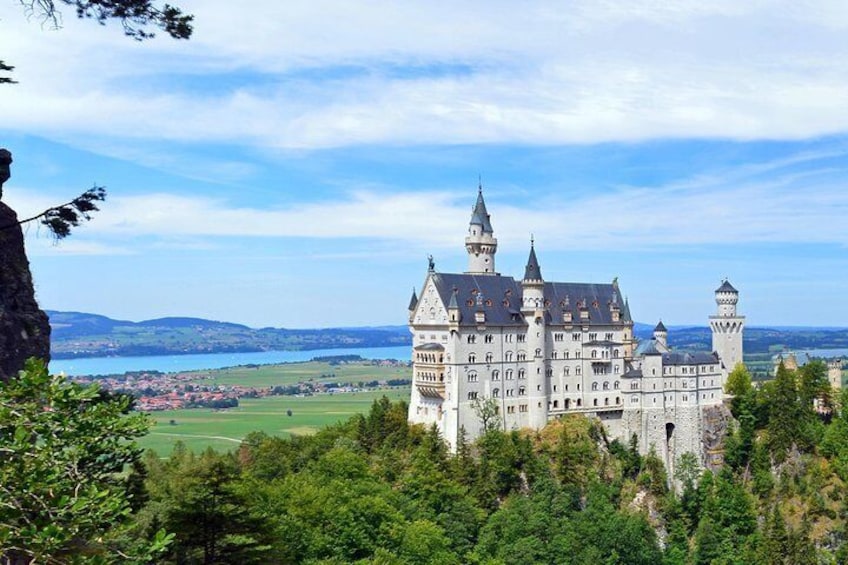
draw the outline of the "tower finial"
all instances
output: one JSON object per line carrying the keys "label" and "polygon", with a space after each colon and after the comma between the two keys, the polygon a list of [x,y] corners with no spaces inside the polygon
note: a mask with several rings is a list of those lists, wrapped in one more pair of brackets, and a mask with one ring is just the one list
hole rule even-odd
{"label": "tower finial", "polygon": [[482,194],[482,176],[479,172],[478,175],[478,194]]}
{"label": "tower finial", "polygon": [[535,247],[534,246],[534,236],[532,232],[531,231],[530,238],[531,248]]}

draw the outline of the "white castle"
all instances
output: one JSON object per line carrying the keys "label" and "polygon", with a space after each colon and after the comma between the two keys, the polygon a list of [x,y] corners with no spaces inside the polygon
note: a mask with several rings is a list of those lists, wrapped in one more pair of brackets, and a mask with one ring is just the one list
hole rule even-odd
{"label": "white castle", "polygon": [[742,334],[745,318],[736,314],[738,292],[727,280],[714,292],[719,311],[709,319],[713,335],[713,353],[680,353],[669,350],[666,328],[659,322],[651,340],[637,344],[628,302],[623,299],[616,279],[609,283],[548,282],[542,275],[532,240],[523,280],[499,274],[494,266],[497,243],[480,187],[465,243],[468,256],[468,272],[460,274],[436,272],[432,260],[419,298],[414,291],[409,307],[409,323],[413,338],[413,382],[409,412],[410,422],[436,426],[453,449],[463,428],[469,441],[483,433],[479,405],[486,398],[497,407],[498,423],[505,430],[544,427],[549,420],[574,412],[601,419],[609,436],[627,443],[635,433],[641,453],[655,450],[671,472],[681,453],[693,452],[706,464],[711,454],[705,423],[722,403],[724,383],[729,372],[742,360]]}

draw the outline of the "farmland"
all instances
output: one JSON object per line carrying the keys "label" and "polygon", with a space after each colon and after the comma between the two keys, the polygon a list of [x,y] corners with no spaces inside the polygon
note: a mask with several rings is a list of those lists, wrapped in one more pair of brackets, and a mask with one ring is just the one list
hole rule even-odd
{"label": "farmland", "polygon": [[[310,434],[325,426],[346,420],[355,414],[367,411],[374,400],[386,394],[392,401],[409,398],[409,386],[375,390],[339,393],[324,393],[307,396],[282,395],[253,398],[241,397],[237,408],[222,410],[202,408],[157,411],[150,414],[154,424],[149,434],[139,442],[143,448],[154,450],[162,456],[167,455],[177,441],[181,441],[192,450],[199,451],[209,447],[219,450],[230,450],[236,447],[243,437],[253,431],[263,431],[272,435]],[[354,384],[410,378],[412,369],[402,364],[376,364],[365,361],[335,364],[324,361],[314,361],[305,363],[242,367],[180,374],[181,382],[210,387],[233,387],[263,389],[307,383],[329,387],[337,383],[350,383]]]}

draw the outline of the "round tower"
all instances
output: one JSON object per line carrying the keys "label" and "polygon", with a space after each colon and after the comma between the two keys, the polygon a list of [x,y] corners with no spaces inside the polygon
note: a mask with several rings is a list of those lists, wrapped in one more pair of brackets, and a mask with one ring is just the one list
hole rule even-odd
{"label": "round tower", "polygon": [[739,316],[736,309],[739,297],[738,291],[725,279],[722,284],[715,292],[715,299],[717,306],[717,314],[710,317],[710,325],[712,332],[712,350],[717,353],[724,367],[724,378],[738,364],[743,362],[743,331],[745,320],[745,316]]}
{"label": "round tower", "polygon": [[465,239],[465,244],[469,259],[467,274],[483,274],[492,275],[497,274],[495,270],[495,254],[497,250],[497,240],[493,235],[493,231],[489,215],[486,208],[482,193],[481,183],[478,187],[478,195],[476,203],[473,209],[468,231],[468,235]]}
{"label": "round tower", "polygon": [[539,430],[547,424],[548,416],[546,329],[544,294],[544,282],[536,256],[532,238],[530,253],[522,282],[522,313],[528,326],[526,336],[528,367],[527,365],[528,383],[527,387],[528,401],[528,426]]}

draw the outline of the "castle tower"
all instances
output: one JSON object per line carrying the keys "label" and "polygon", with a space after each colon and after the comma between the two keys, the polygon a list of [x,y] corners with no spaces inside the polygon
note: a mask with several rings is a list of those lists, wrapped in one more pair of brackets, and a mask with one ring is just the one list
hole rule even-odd
{"label": "castle tower", "polygon": [[715,292],[715,298],[717,305],[717,314],[710,317],[710,325],[712,332],[712,349],[718,354],[728,374],[735,366],[743,361],[743,343],[742,339],[745,317],[737,315],[736,307],[738,302],[738,291],[725,279],[722,284]]}
{"label": "castle tower", "polygon": [[522,313],[528,325],[526,337],[528,364],[527,370],[528,380],[527,388],[529,417],[528,426],[535,429],[542,429],[548,422],[548,409],[546,333],[544,283],[531,238],[531,248],[522,283]]}
{"label": "castle tower", "polygon": [[469,259],[467,274],[484,274],[495,275],[495,254],[497,250],[497,240],[493,235],[493,231],[489,215],[486,208],[482,193],[482,185],[479,184],[477,201],[473,209],[465,244]]}
{"label": "castle tower", "polygon": [[668,346],[667,342],[668,334],[667,330],[661,320],[653,330],[653,337],[657,344],[657,348],[661,351],[666,352],[668,351]]}

